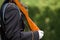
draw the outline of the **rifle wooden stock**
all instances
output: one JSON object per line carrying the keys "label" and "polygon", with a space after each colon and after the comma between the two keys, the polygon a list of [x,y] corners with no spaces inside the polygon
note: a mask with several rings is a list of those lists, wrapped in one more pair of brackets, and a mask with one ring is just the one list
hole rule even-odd
{"label": "rifle wooden stock", "polygon": [[18,0],[14,0],[14,1],[19,8],[23,13],[25,16],[30,27],[31,31],[36,31],[40,30],[36,24],[32,21],[28,14],[28,12],[25,8]]}

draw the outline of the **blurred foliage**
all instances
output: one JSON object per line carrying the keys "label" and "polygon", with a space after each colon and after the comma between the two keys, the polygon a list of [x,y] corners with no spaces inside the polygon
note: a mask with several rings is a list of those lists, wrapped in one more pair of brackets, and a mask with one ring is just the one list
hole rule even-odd
{"label": "blurred foliage", "polygon": [[[40,40],[60,40],[60,0],[22,0],[23,4],[27,5],[28,6],[29,14],[29,15],[34,22],[39,26],[39,28],[45,32],[45,34],[43,38]],[[0,2],[0,6],[2,4],[2,0]]]}

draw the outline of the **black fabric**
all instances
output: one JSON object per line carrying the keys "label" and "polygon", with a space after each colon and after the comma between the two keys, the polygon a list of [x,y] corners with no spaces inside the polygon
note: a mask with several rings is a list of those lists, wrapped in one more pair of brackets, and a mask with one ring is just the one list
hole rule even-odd
{"label": "black fabric", "polygon": [[33,40],[38,40],[39,39],[38,32],[23,32],[24,28],[24,25],[22,17],[22,13],[20,12],[19,11],[17,7],[14,3],[8,3],[8,5],[6,9],[5,8],[4,17],[4,21],[3,18],[3,12],[1,15],[2,23],[1,24],[2,26],[1,31],[2,29],[1,33],[2,37],[2,40],[32,40],[33,35],[31,34],[34,34],[35,39]]}
{"label": "black fabric", "polygon": [[[2,35],[3,37],[2,38],[4,39],[3,37],[5,36],[5,38],[9,40],[14,38],[14,40],[15,40],[15,36],[17,37],[19,36],[18,33],[20,33],[20,31],[22,31],[24,29],[22,28],[22,18],[19,19],[19,14],[18,13],[19,13],[19,10],[15,7],[15,5],[14,6],[12,4],[9,3],[7,7],[4,14],[6,15],[4,16],[4,21],[3,21],[4,26],[2,25],[2,29],[5,33],[4,33],[4,36]],[[16,40],[18,40],[18,38],[16,38]],[[14,37],[12,37],[13,35]],[[15,35],[15,34],[17,34]],[[2,14],[3,15],[3,14]],[[3,18],[3,17],[2,18]],[[3,20],[3,19],[2,19]],[[23,24],[24,25],[24,24]],[[20,38],[19,39],[20,39]]]}
{"label": "black fabric", "polygon": [[0,10],[0,26],[1,24],[1,8]]}
{"label": "black fabric", "polygon": [[0,10],[0,35],[1,33],[1,8]]}
{"label": "black fabric", "polygon": [[36,34],[38,34],[37,30],[36,32],[33,32],[34,38],[34,40],[39,40],[39,35]]}

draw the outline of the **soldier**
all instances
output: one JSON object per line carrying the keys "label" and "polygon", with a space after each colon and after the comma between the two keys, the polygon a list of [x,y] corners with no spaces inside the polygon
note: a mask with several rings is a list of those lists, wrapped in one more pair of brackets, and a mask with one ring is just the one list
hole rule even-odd
{"label": "soldier", "polygon": [[33,32],[32,31],[28,32],[24,32],[24,27],[25,29],[24,23],[22,17],[23,19],[22,15],[23,16],[22,12],[20,11],[18,7],[17,7],[13,1],[14,0],[5,0],[1,8],[1,13],[2,11],[1,16],[1,22],[2,20],[1,24],[2,28],[1,26],[1,34],[2,40],[38,40],[42,38],[44,34],[44,32],[40,30]]}

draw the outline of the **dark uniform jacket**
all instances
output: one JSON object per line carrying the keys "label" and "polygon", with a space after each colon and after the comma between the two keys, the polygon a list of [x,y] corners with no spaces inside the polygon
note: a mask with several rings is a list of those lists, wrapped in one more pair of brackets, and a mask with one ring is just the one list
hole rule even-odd
{"label": "dark uniform jacket", "polygon": [[[1,19],[2,19],[2,22],[1,25],[2,25],[1,30],[3,30],[1,31],[1,37],[2,37],[2,40],[39,40],[39,36],[37,30],[36,32],[23,32],[24,29],[24,23],[23,23],[22,14],[21,11],[19,9],[14,3],[8,3],[4,5],[4,7],[2,7],[4,9],[2,10]],[[5,5],[7,5],[7,7]],[[5,8],[6,7],[6,8]]]}

